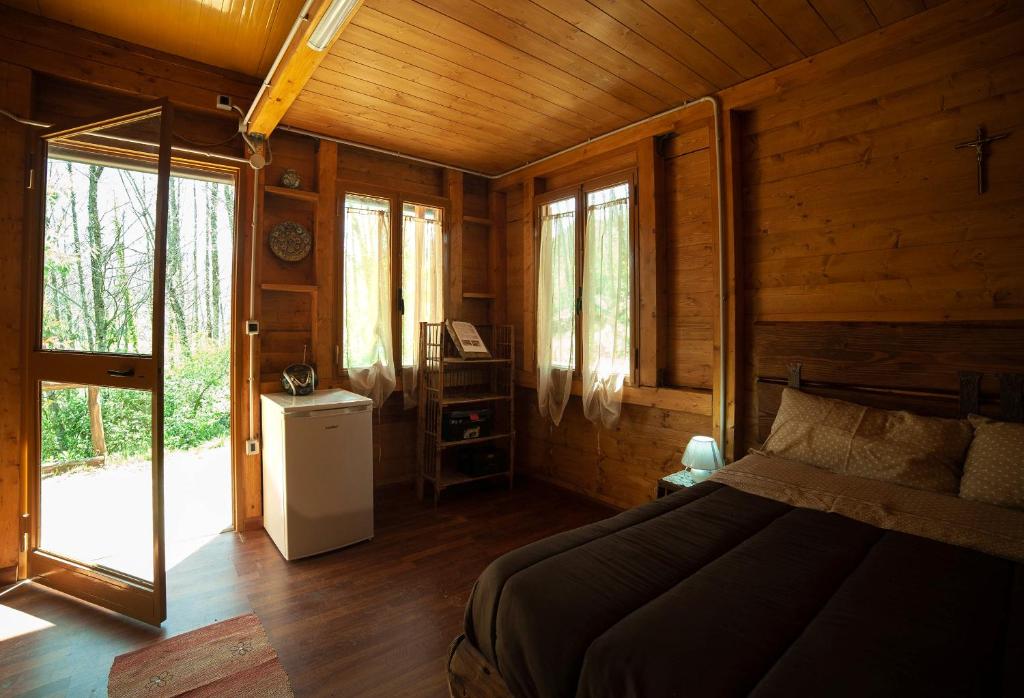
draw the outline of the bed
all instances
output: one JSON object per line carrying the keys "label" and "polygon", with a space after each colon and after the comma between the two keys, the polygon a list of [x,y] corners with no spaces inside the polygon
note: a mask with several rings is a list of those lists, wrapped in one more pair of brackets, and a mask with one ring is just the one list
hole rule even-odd
{"label": "bed", "polygon": [[[448,680],[454,696],[578,696],[620,698],[632,696],[953,695],[1024,695],[1024,511],[835,472],[779,457],[750,454],[716,474],[711,480],[607,519],[515,550],[492,563],[477,581],[466,609],[465,633],[452,644]],[[961,371],[959,406],[981,399],[983,391]],[[775,410],[776,381],[765,377],[763,405]],[[868,385],[869,402],[879,400],[877,390]],[[946,404],[949,397],[918,393]]]}

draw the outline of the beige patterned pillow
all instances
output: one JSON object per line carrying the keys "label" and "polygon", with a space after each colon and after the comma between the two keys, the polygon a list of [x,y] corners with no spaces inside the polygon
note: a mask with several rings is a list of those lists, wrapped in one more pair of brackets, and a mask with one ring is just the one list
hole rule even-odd
{"label": "beige patterned pillow", "polygon": [[975,429],[975,435],[968,452],[960,487],[960,497],[1001,506],[1024,509],[1024,424],[1000,422],[972,414],[969,419]]}
{"label": "beige patterned pillow", "polygon": [[770,434],[762,449],[764,453],[807,463],[840,473],[891,482],[916,489],[953,493],[958,491],[964,457],[972,437],[972,429],[968,421],[919,416],[903,411],[888,411],[816,396],[786,387]]}

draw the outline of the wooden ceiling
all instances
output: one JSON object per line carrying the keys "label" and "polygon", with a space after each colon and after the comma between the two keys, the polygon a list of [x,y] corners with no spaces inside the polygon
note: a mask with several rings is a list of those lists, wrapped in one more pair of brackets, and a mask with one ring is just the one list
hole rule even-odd
{"label": "wooden ceiling", "polygon": [[927,9],[943,0],[529,0],[366,0],[284,117],[286,125],[493,174],[507,170],[701,96],[799,60]]}
{"label": "wooden ceiling", "polygon": [[5,4],[45,17],[144,46],[241,73],[263,78],[269,70],[303,5],[303,0],[2,0]]}

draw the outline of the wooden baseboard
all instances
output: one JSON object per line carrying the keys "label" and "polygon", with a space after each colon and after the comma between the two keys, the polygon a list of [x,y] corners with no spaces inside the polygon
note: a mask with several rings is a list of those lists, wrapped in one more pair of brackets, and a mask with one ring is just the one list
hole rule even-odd
{"label": "wooden baseboard", "polygon": [[252,516],[244,519],[242,525],[242,532],[263,529],[263,516]]}
{"label": "wooden baseboard", "polygon": [[[557,488],[591,502],[596,503],[609,508],[617,512],[621,512],[625,510],[623,506],[614,502],[580,489],[575,488],[569,484],[554,478],[527,470],[517,469],[515,476],[518,479],[524,479],[538,481]],[[654,484],[652,484],[652,496],[654,492]]]}

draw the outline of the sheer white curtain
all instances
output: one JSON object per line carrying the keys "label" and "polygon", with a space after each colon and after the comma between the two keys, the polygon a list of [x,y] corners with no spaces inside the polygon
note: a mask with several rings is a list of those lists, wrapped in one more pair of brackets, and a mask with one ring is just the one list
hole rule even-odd
{"label": "sheer white curtain", "polygon": [[541,415],[549,416],[555,425],[559,425],[571,392],[572,375],[575,365],[576,236],[575,229],[575,198],[568,198],[541,207],[538,273],[537,322],[538,405]]}
{"label": "sheer white curtain", "polygon": [[629,371],[631,338],[629,185],[623,184],[586,194],[585,256],[583,285],[584,291],[582,321],[582,388],[584,414],[591,422],[600,422],[607,428],[614,427],[620,416],[623,382]]}
{"label": "sheer white curtain", "polygon": [[396,383],[392,348],[391,305],[390,203],[386,200],[350,194],[346,196],[344,227],[344,279],[343,298],[344,326],[343,330],[344,362],[354,391],[372,398],[375,407],[381,407],[393,391]]}
{"label": "sheer white curtain", "polygon": [[436,208],[406,204],[403,209],[402,250],[402,299],[404,310],[402,321],[402,377],[405,408],[409,409],[417,405],[417,383],[419,364],[420,322],[442,322],[443,316],[442,253],[441,210]]}

